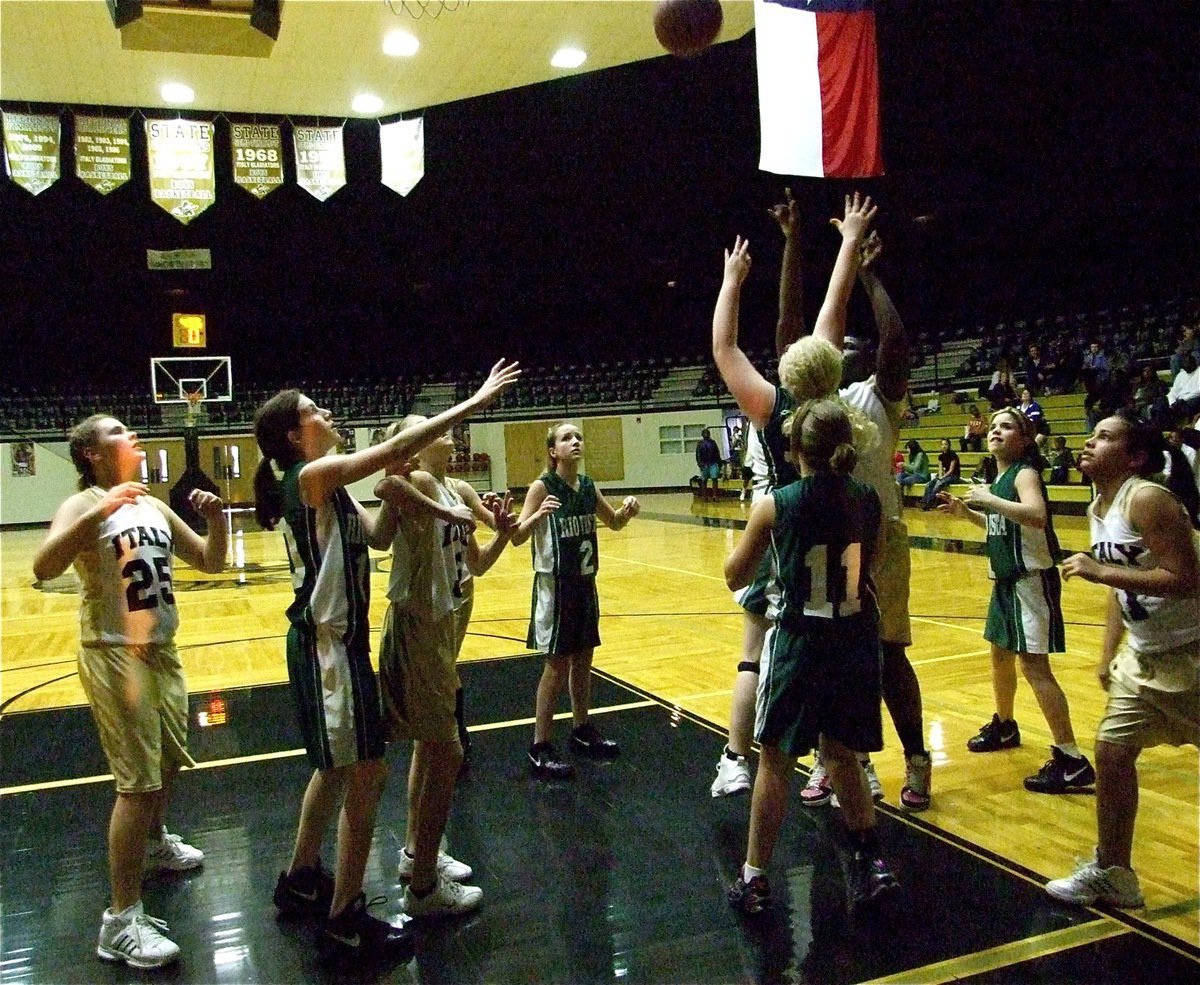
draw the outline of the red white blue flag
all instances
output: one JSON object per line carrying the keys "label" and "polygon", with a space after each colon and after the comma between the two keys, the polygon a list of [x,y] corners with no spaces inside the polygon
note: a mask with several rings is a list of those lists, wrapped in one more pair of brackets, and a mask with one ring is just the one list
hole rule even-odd
{"label": "red white blue flag", "polygon": [[880,175],[884,173],[880,139],[878,68],[873,0],[754,0],[761,127],[760,169],[778,174],[844,178]]}

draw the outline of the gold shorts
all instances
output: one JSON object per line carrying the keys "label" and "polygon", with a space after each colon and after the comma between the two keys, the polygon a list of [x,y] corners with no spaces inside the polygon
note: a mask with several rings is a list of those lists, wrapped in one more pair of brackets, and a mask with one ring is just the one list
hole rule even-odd
{"label": "gold shorts", "polygon": [[453,613],[435,621],[393,605],[385,613],[379,651],[380,683],[388,740],[455,741],[458,735],[455,713],[455,698],[458,685],[455,643],[455,619]]}
{"label": "gold shorts", "polygon": [[911,625],[909,615],[909,600],[911,569],[907,529],[902,520],[883,519],[885,533],[882,555],[875,570],[875,583],[880,613],[879,635],[882,642],[899,643],[907,646],[912,644]]}
{"label": "gold shorts", "polygon": [[81,646],[78,662],[80,679],[98,728],[101,744],[120,793],[154,792],[162,788],[164,770],[196,766],[186,749],[188,721],[188,695],[181,664],[175,644],[124,645],[100,643]]}
{"label": "gold shorts", "polygon": [[[1110,679],[1107,706],[1097,732],[1097,740],[1117,745],[1145,748],[1162,744],[1200,746],[1200,686],[1193,686],[1184,690],[1160,690],[1113,675]],[[1159,657],[1194,662],[1197,644],[1193,642]],[[1136,655],[1126,640],[1122,642],[1115,664]],[[1143,658],[1147,664],[1153,664],[1153,655]]]}

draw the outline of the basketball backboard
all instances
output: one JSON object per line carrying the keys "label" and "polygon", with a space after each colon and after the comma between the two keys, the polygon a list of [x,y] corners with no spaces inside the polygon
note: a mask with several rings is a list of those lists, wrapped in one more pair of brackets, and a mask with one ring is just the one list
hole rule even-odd
{"label": "basketball backboard", "polygon": [[154,401],[159,404],[187,404],[196,400],[197,394],[201,403],[218,402],[230,402],[232,398],[231,358],[226,356],[194,356],[190,357],[154,357],[150,358],[151,382],[151,391]]}

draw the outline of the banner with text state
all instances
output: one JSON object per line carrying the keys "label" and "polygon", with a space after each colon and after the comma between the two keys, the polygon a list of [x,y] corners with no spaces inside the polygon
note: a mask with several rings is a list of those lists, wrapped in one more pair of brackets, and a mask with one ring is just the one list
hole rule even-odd
{"label": "banner with text state", "polygon": [[60,177],[60,149],[61,127],[59,117],[51,115],[25,114],[3,112],[2,116],[5,166],[14,183],[36,196],[48,188]]}
{"label": "banner with text state", "polygon": [[215,203],[215,180],[213,154],[213,123],[206,121],[179,120],[145,120],[151,200],[185,225]]}
{"label": "banner with text state", "polygon": [[322,203],[346,184],[346,176],[342,127],[319,127],[297,126],[293,128],[293,138],[297,183]]}
{"label": "banner with text state", "polygon": [[126,118],[99,117],[76,115],[75,120],[75,171],[78,178],[101,194],[107,194],[129,181],[132,175],[132,160],[130,146],[129,122]]}
{"label": "banner with text state", "polygon": [[261,200],[284,183],[283,159],[281,129],[278,125],[233,123],[230,128],[234,182]]}
{"label": "banner with text state", "polygon": [[408,194],[424,176],[423,118],[380,124],[381,163],[381,182],[403,196]]}

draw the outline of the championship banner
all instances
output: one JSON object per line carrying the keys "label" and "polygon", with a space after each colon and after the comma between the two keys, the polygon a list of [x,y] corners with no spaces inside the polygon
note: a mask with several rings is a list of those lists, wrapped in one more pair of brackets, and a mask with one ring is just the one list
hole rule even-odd
{"label": "championship banner", "polygon": [[295,126],[293,130],[297,183],[320,201],[324,201],[346,184],[346,177],[342,127],[313,127]]}
{"label": "championship banner", "polygon": [[403,120],[380,126],[381,162],[381,180],[383,184],[403,196],[408,194],[424,175],[423,117],[412,120]]}
{"label": "championship banner", "polygon": [[154,202],[185,225],[215,202],[215,182],[213,152],[213,123],[178,119],[169,121],[145,120],[151,197]]}
{"label": "championship banner", "polygon": [[233,175],[235,183],[261,199],[284,183],[281,129],[278,125],[233,123],[230,128],[233,163]]}
{"label": "championship banner", "polygon": [[52,115],[23,114],[4,112],[2,116],[4,139],[4,153],[6,169],[14,182],[35,196],[51,186],[60,176],[60,143],[61,127],[59,117]]}
{"label": "championship banner", "polygon": [[81,116],[75,116],[75,146],[76,176],[102,194],[107,194],[130,180],[132,173],[129,126],[127,118]]}

